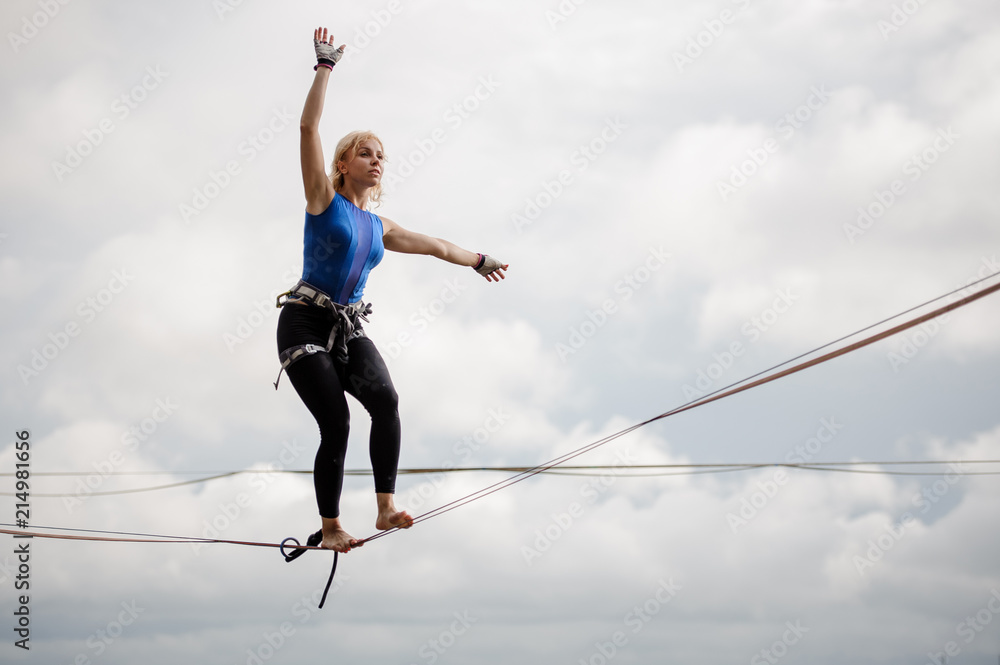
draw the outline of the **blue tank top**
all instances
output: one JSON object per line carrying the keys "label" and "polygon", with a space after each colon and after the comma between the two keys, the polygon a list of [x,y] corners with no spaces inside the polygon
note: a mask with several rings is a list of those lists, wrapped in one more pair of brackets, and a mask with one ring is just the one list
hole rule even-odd
{"label": "blue tank top", "polygon": [[328,208],[317,216],[306,212],[305,223],[302,279],[325,293],[340,304],[354,303],[361,299],[369,271],[380,262],[384,254],[382,221],[377,215],[359,208],[337,192]]}

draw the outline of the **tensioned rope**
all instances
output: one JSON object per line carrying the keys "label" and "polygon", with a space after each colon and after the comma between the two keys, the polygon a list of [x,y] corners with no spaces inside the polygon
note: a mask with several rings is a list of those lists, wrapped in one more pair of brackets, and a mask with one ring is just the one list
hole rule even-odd
{"label": "tensioned rope", "polygon": [[[776,380],[854,351],[943,315],[1000,290],[1000,282],[930,312],[844,347],[786,369],[753,381],[750,380],[853,336],[960,291],[967,289],[998,274],[994,274],[943,295],[820,347],[711,393],[705,396],[638,423],[542,464],[413,518],[411,526],[440,515],[523,481],[545,470],[566,462],[649,424]],[[360,541],[361,544],[386,536],[402,529],[398,526],[375,534]]]}
{"label": "tensioned rope", "polygon": [[[34,529],[40,529],[126,536],[135,536],[135,538],[113,538],[97,536],[83,536],[64,534],[53,534],[34,531],[28,531],[20,524],[0,523],[0,527],[21,527],[21,531],[4,528],[0,528],[0,533],[13,535],[21,537],[31,537],[93,541],[150,543],[183,543],[228,544],[259,547],[281,548],[281,543],[275,543],[181,536],[92,529],[31,525]],[[320,547],[300,546],[307,549],[321,549]]]}
{"label": "tensioned rope", "polygon": [[[933,303],[976,286],[995,277],[1000,273],[993,273],[982,278],[972,281],[949,292],[915,306],[844,336],[745,378],[716,390],[699,399],[691,401],[675,409],[643,422],[614,435],[606,441],[602,440],[584,447],[584,452],[654,421],[714,400],[726,396],[719,394],[728,390],[727,395],[742,391],[747,388],[736,390],[730,390],[757,377],[784,366],[799,359],[806,357],[840,342],[849,339],[869,330]],[[930,319],[962,306],[997,290],[999,285],[995,285],[979,293],[971,295],[953,303],[949,306],[931,313],[872,338],[867,343],[855,345],[839,352],[817,360],[813,365],[843,354],[920,324]],[[207,478],[186,481],[148,488],[87,493],[90,496],[113,495],[157,490],[199,483],[245,473],[280,472],[276,470],[239,470],[219,472]],[[552,467],[562,464],[547,463],[533,467],[479,467],[429,470],[425,469],[399,469],[398,474],[413,473],[439,473],[445,471],[484,470],[513,471],[535,475],[542,473],[557,473]],[[764,466],[775,466],[776,464],[759,463],[761,464],[705,465],[706,466],[726,466],[741,467],[749,469]],[[344,475],[364,475],[371,474],[371,470],[346,470]],[[75,475],[76,472],[50,472],[48,473],[37,473],[33,475]],[[58,497],[72,497],[76,494],[36,494],[33,496]],[[305,470],[283,470],[284,473],[312,473]],[[153,475],[161,472],[131,472],[134,476],[146,473]],[[793,372],[789,372],[771,377],[768,381],[772,380]],[[120,471],[101,475],[127,475]],[[0,472],[0,476],[9,476],[14,474]],[[12,493],[0,493],[0,496],[12,496]],[[871,462],[868,464],[891,464]],[[799,369],[804,369],[810,365],[804,365]],[[758,385],[767,381],[762,381],[753,385]],[[892,472],[882,472],[892,476]],[[709,473],[713,471],[704,471],[699,473]],[[93,475],[89,472],[83,475]],[[991,471],[984,475],[991,475]],[[582,472],[578,475],[587,475]],[[937,475],[930,473],[926,475]],[[689,465],[693,467],[698,465]],[[562,467],[566,469],[571,467]]]}
{"label": "tensioned rope", "polygon": [[[767,467],[780,467],[868,474],[930,476],[941,475],[941,471],[906,472],[890,469],[855,469],[850,467],[880,467],[904,465],[919,465],[928,466],[1000,464],[1000,460],[954,460],[837,461],[805,463],[785,462],[700,463],[676,464],[635,464],[567,465],[540,470],[539,474],[586,477],[601,477],[610,472],[621,478],[644,478],[697,475],[745,471]],[[149,492],[208,482],[244,474],[279,474],[312,475],[313,470],[257,469],[245,469],[216,473],[200,478],[168,484],[118,490],[53,493],[31,492],[32,498],[74,498],[118,495]],[[396,472],[400,475],[430,475],[477,472],[519,473],[529,471],[537,467],[519,466],[434,467],[402,468]],[[31,476],[86,477],[97,475],[101,477],[120,476],[173,475],[200,474],[209,472],[119,472],[99,473],[93,472],[33,472]],[[360,476],[372,476],[372,469],[345,469],[345,475]],[[963,471],[961,475],[1000,475],[1000,471]],[[0,492],[0,496],[17,496],[15,492]],[[0,477],[15,475],[12,473],[0,473]]]}
{"label": "tensioned rope", "polygon": [[[841,348],[775,373],[767,373],[920,308],[994,277],[999,273],[995,273],[872,325],[710,393],[705,396],[633,425],[554,459],[521,472],[511,477],[415,517],[409,526],[425,521],[504,489],[552,468],[654,422],[722,399],[801,371],[864,347],[943,315],[1000,290],[1000,282],[930,312]],[[281,544],[216,539],[181,537],[106,531],[98,532],[119,535],[144,536],[143,540],[38,533],[0,529],[0,533],[22,536],[127,542],[181,542],[220,543],[279,548],[289,562],[295,556],[284,553],[285,543],[292,539],[286,539]],[[359,546],[399,530],[403,527],[394,527],[358,541]],[[320,549],[317,544],[300,545],[295,540],[299,553],[309,549]],[[337,558],[335,551],[334,565],[326,588],[328,590],[336,570]],[[17,525],[0,523],[0,526],[26,526],[22,523]],[[85,531],[80,529],[60,529],[64,530]],[[54,530],[58,527],[40,527]]]}
{"label": "tensioned rope", "polygon": [[[32,477],[86,477],[96,475],[104,477],[120,476],[191,475],[206,476],[190,482],[205,482],[241,474],[278,474],[311,475],[315,472],[311,469],[246,468],[226,471],[115,471],[108,472],[86,471],[64,471],[32,472]],[[576,475],[597,475],[597,471],[613,469],[673,469],[726,467],[797,466],[797,462],[763,462],[680,463],[664,464],[617,464],[564,465],[558,468],[550,469],[546,473],[556,473],[566,470],[581,471],[594,470],[594,474],[581,473]],[[940,460],[862,460],[822,462],[823,465],[840,466],[860,466],[864,465],[881,466],[914,465],[981,464],[1000,464],[1000,459],[978,460],[944,459]],[[436,467],[404,467],[397,470],[397,475],[422,475],[463,472],[521,472],[535,467],[520,465],[498,466]],[[373,472],[368,468],[345,469],[344,476],[371,476]],[[15,472],[0,473],[0,477],[14,477]],[[168,489],[174,485],[157,486]],[[137,488],[144,491],[156,488]],[[32,496],[45,496],[34,492]]]}
{"label": "tensioned rope", "polygon": [[[608,474],[592,472],[597,470],[614,472],[615,477],[655,477],[738,471],[775,467],[822,471],[886,475],[917,476],[941,476],[941,471],[925,472],[914,472],[880,469],[861,469],[849,467],[895,465],[949,465],[1000,464],[1000,460],[907,460],[903,461],[866,461],[799,463],[773,462],[749,463],[688,464],[598,465],[570,466],[557,469],[547,469],[546,473],[570,476],[600,477]],[[83,540],[126,542],[209,543],[234,544],[264,547],[280,547],[280,543],[274,543],[115,531],[48,526],[35,526],[42,529],[135,536],[142,537],[128,539],[46,534],[21,530],[0,529],[0,533],[15,535]],[[536,467],[468,467],[441,469],[431,468],[406,470],[412,473],[462,472],[467,471],[524,472]],[[690,469],[690,471],[619,474],[622,469]],[[958,472],[963,476],[980,475],[1000,475],[1000,471],[963,471]],[[285,471],[279,470],[274,472],[307,473],[311,475],[312,471]],[[31,497],[44,496],[75,496],[71,495],[41,495],[33,492]],[[0,526],[14,527],[18,525],[0,522]],[[317,546],[306,549],[322,549]]]}

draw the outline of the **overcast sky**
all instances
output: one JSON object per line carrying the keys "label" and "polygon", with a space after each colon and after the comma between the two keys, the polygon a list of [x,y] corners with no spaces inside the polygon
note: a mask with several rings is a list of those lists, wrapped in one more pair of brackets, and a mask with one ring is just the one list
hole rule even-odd
{"label": "overcast sky", "polygon": [[[267,541],[304,537],[319,527],[311,476],[256,474],[146,493],[96,496],[100,492],[174,483],[227,469],[311,469],[319,432],[286,378],[276,392],[275,297],[301,274],[304,207],[295,125],[313,75],[312,29],[326,25],[347,49],[331,78],[320,131],[328,160],[338,139],[356,128],[376,131],[389,157],[383,213],[400,224],[511,264],[502,284],[429,257],[389,254],[370,276],[365,295],[375,308],[366,330],[386,357],[400,398],[403,468],[538,464],[1000,270],[1000,9],[988,0],[625,2],[574,1],[293,3],[187,0],[171,3],[13,0],[2,5],[0,300],[3,306],[0,473],[14,473],[16,431],[29,430],[31,472],[88,471],[91,477],[32,477],[32,524]],[[0,553],[2,662],[131,664],[204,663],[705,663],[914,664],[994,664],[1000,653],[1000,491],[994,465],[963,465],[920,476],[833,473],[766,466],[742,472],[645,478],[541,476],[342,556],[333,596],[315,611],[331,556],[312,552],[288,566],[273,549],[31,540],[30,652],[14,646],[16,560],[11,539]],[[573,461],[582,464],[670,464],[1000,459],[1000,296],[992,295],[918,328],[785,379],[650,425]],[[417,514],[502,479],[502,473],[400,477],[396,503]],[[344,526],[357,537],[372,536],[375,507],[370,477],[348,477],[342,504]],[[368,414],[353,400],[348,468],[367,468]],[[2,497],[0,522],[15,520],[14,497]],[[159,475],[112,477],[110,469]]]}

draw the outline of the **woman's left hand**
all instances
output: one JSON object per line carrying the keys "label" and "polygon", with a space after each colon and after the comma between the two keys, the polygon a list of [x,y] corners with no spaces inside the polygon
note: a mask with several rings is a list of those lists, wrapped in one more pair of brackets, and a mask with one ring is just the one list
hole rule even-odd
{"label": "woman's left hand", "polygon": [[487,255],[482,255],[482,258],[478,266],[474,266],[474,270],[479,274],[485,277],[489,281],[499,281],[505,278],[504,271],[508,268],[509,264],[503,264],[498,260]]}

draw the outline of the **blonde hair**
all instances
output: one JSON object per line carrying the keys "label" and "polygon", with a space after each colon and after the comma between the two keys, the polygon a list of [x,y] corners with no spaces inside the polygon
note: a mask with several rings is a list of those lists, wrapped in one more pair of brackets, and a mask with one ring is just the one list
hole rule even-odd
{"label": "blonde hair", "polygon": [[[344,185],[344,174],[338,169],[337,164],[342,161],[346,162],[353,158],[360,144],[368,140],[374,140],[382,147],[383,161],[388,161],[382,142],[373,132],[360,130],[349,133],[340,140],[337,145],[331,167],[330,179],[336,192],[340,192]],[[375,208],[381,204],[381,196],[383,192],[381,181],[369,190],[369,201]]]}

